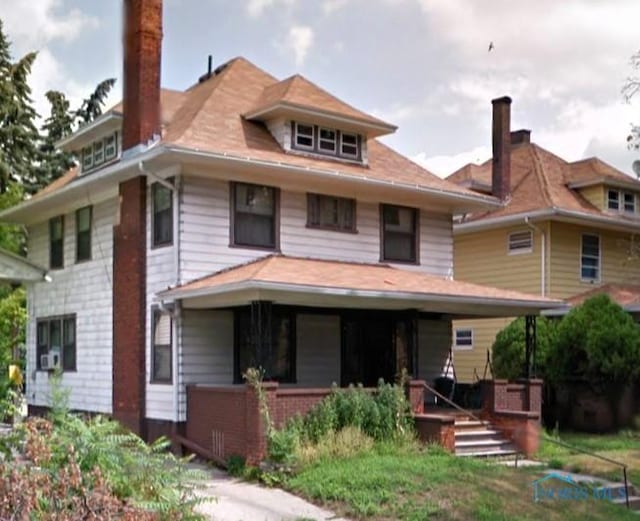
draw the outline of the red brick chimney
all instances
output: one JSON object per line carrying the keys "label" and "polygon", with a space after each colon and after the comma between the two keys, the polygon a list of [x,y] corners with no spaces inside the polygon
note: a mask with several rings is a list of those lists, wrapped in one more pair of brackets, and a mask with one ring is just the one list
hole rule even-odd
{"label": "red brick chimney", "polygon": [[124,81],[123,110],[124,116],[122,141],[124,151],[139,144],[143,144],[160,135],[161,129],[160,104],[161,49],[162,33],[162,0],[124,0]]}
{"label": "red brick chimney", "polygon": [[510,163],[511,145],[510,122],[510,114],[511,98],[507,96],[492,100],[493,109],[492,126],[492,149],[493,153],[492,170],[492,194],[503,201],[510,195],[510,183],[511,167]]}
{"label": "red brick chimney", "polygon": [[[146,363],[146,247],[147,179],[143,176],[138,176],[119,185],[119,220],[114,227],[113,278],[113,383],[112,406],[114,418],[139,435],[146,437],[145,405]],[[124,80],[122,145],[123,151],[145,144],[161,133],[160,107],[160,78],[162,23],[162,0],[124,0]]]}

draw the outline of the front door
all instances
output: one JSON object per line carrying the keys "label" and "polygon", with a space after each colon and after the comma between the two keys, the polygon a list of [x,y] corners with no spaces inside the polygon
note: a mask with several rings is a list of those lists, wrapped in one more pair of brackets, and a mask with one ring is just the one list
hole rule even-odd
{"label": "front door", "polygon": [[411,344],[410,339],[400,337],[405,337],[407,333],[404,320],[399,319],[395,313],[383,313],[370,312],[349,314],[342,317],[342,349],[341,382],[343,386],[360,383],[366,387],[375,387],[381,378],[386,382],[394,382],[398,372],[402,369],[397,362],[411,359],[411,354],[405,352]]}

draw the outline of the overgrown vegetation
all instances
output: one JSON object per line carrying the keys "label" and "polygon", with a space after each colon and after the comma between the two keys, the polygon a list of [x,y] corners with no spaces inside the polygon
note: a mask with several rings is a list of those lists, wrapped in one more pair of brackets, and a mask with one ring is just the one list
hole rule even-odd
{"label": "overgrown vegetation", "polygon": [[86,519],[197,520],[205,519],[194,511],[195,506],[204,500],[194,494],[204,476],[187,466],[187,459],[177,458],[168,451],[169,441],[163,438],[149,445],[114,421],[101,416],[86,417],[69,413],[64,402],[64,391],[53,388],[55,406],[49,418],[30,418],[10,435],[0,439],[0,449],[3,455],[0,460],[0,519],[59,520]]}

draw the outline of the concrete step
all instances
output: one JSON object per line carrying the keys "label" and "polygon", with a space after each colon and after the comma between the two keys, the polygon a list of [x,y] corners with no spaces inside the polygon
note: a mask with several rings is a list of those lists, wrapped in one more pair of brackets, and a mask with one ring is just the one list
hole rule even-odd
{"label": "concrete step", "polygon": [[491,428],[490,423],[485,421],[469,420],[459,420],[461,421],[456,420],[454,424],[456,432],[460,432],[468,430],[479,430]]}
{"label": "concrete step", "polygon": [[505,441],[497,441],[499,442],[487,443],[481,443],[461,445],[456,444],[455,451],[455,455],[466,455],[471,454],[481,456],[493,456],[500,455],[515,454],[517,451],[515,447],[511,442]]}
{"label": "concrete step", "polygon": [[475,440],[456,440],[455,444],[456,450],[457,448],[478,447],[488,447],[499,446],[510,443],[510,442],[500,437],[492,437],[490,438],[486,438]]}
{"label": "concrete step", "polygon": [[515,456],[518,452],[513,448],[496,448],[498,449],[486,450],[473,450],[462,452],[458,452],[456,449],[456,455],[462,457],[476,457],[495,458]]}
{"label": "concrete step", "polygon": [[[630,509],[640,512],[640,496],[630,495],[629,498],[629,505]],[[618,504],[622,506],[626,507],[626,501],[624,497],[613,498],[612,503]]]}
{"label": "concrete step", "polygon": [[455,432],[455,440],[465,440],[482,439],[494,437],[500,437],[501,435],[500,431],[494,429],[488,429],[473,430],[463,430]]}

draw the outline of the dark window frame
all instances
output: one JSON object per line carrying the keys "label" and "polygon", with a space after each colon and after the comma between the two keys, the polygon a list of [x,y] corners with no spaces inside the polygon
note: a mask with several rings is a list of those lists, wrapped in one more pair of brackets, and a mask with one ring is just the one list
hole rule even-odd
{"label": "dark window frame", "polygon": [[[582,282],[593,283],[601,281],[602,259],[602,244],[600,236],[598,234],[590,233],[581,233],[580,254],[580,279]],[[597,239],[598,252],[597,256],[587,253],[585,255],[585,237],[593,238]],[[598,260],[596,266],[585,265],[584,262],[585,258]],[[585,269],[595,270],[595,277],[584,276]]]}
{"label": "dark window frame", "polygon": [[[361,134],[354,132],[341,131],[340,129],[333,128],[296,121],[291,121],[291,149],[297,151],[311,153],[327,157],[362,163],[363,152],[362,147],[363,140]],[[302,145],[297,143],[297,137],[298,133],[297,129],[298,125],[313,128],[312,146]],[[321,148],[320,143],[320,133],[323,130],[335,132],[335,149],[332,151]],[[348,146],[356,146],[357,151],[356,155],[343,153],[343,135],[353,136],[356,137],[356,145],[348,144]]]}
{"label": "dark window frame", "polygon": [[[173,344],[174,322],[173,318],[170,313],[163,312],[157,307],[153,307],[151,315],[151,360],[150,383],[155,384],[162,384],[173,385]],[[168,349],[169,355],[169,377],[159,377],[156,373],[156,352],[158,348]],[[169,344],[156,344],[155,340],[157,323],[163,315],[169,316],[170,321],[169,340]]]}
{"label": "dark window frame", "polygon": [[[381,262],[386,262],[417,265],[420,265],[420,213],[418,208],[391,204],[382,203],[380,206],[380,258]],[[412,259],[403,259],[388,257],[385,253],[385,246],[387,233],[409,235],[408,233],[402,232],[387,231],[385,225],[385,209],[396,208],[400,210],[410,210],[413,215],[413,236],[414,254]]]}
{"label": "dark window frame", "polygon": [[[174,193],[175,187],[171,190],[158,182],[151,184],[151,245],[152,249],[172,246],[174,239]],[[169,192],[169,208],[157,211],[156,206],[157,206],[156,197],[157,192],[162,189]],[[161,229],[162,218],[166,219],[169,228],[167,232],[168,238],[164,238]],[[170,215],[167,220],[166,214]],[[169,183],[173,180],[167,180]]]}
{"label": "dark window frame", "polygon": [[[59,327],[60,343],[58,354],[60,358],[60,370],[64,372],[77,372],[77,319],[75,314],[69,314],[60,316],[42,317],[36,319],[36,370],[42,371],[41,360],[41,355],[50,354],[53,350],[51,345],[52,331],[52,325],[56,323]],[[68,336],[67,334],[70,323],[72,324],[73,338],[72,342],[67,341]],[[41,338],[40,331],[41,326],[44,326],[46,333],[46,341],[43,343]],[[68,362],[72,357],[73,363]],[[70,357],[69,351],[74,354]]]}
{"label": "dark window frame", "polygon": [[[49,219],[49,263],[50,269],[64,269],[64,244],[65,232],[64,234],[65,222],[64,215],[60,215]],[[61,236],[57,239],[53,238],[54,225],[59,221],[60,222]]]}
{"label": "dark window frame", "polygon": [[[93,218],[93,206],[86,206],[76,210],[75,214],[76,236],[76,263],[86,262],[92,260],[92,240]],[[80,230],[80,212],[86,211],[87,209],[89,213],[89,226],[88,230]],[[84,252],[81,258],[81,240],[85,240],[89,243],[83,247],[88,249],[88,253]]]}
{"label": "dark window frame", "polygon": [[[297,383],[297,373],[296,375],[297,362],[296,358],[297,354],[297,312],[295,308],[290,306],[276,306],[272,307],[272,344],[273,342],[273,336],[276,330],[275,326],[276,318],[279,319],[285,318],[289,320],[288,349],[288,374],[283,378],[275,378],[269,375],[264,376],[266,381],[276,381],[280,383],[294,384]],[[233,384],[240,384],[244,382],[242,375],[243,370],[248,369],[240,367],[241,332],[245,330],[241,327],[240,314],[251,314],[251,307],[244,306],[240,307],[232,308],[233,314],[234,346],[233,358],[234,360],[233,371]]]}
{"label": "dark window frame", "polygon": [[[312,193],[307,193],[307,221],[306,225],[308,228],[347,233],[357,233],[357,201],[354,199],[324,194]],[[344,226],[339,222],[335,224],[314,223],[313,213],[318,212],[318,217],[321,221],[321,208],[322,200],[331,199],[336,200],[338,207],[338,222],[341,214],[339,207],[341,203],[344,204],[350,203],[351,207],[351,226]]]}
{"label": "dark window frame", "polygon": [[[229,246],[233,248],[238,248],[280,252],[280,192],[279,188],[273,186],[242,182],[231,182],[229,192],[230,225],[229,236]],[[273,195],[273,211],[271,216],[273,232],[273,245],[262,245],[248,244],[238,241],[236,237],[237,212],[236,205],[236,200],[237,190],[239,186],[244,186],[258,188],[266,188],[272,191]]]}

